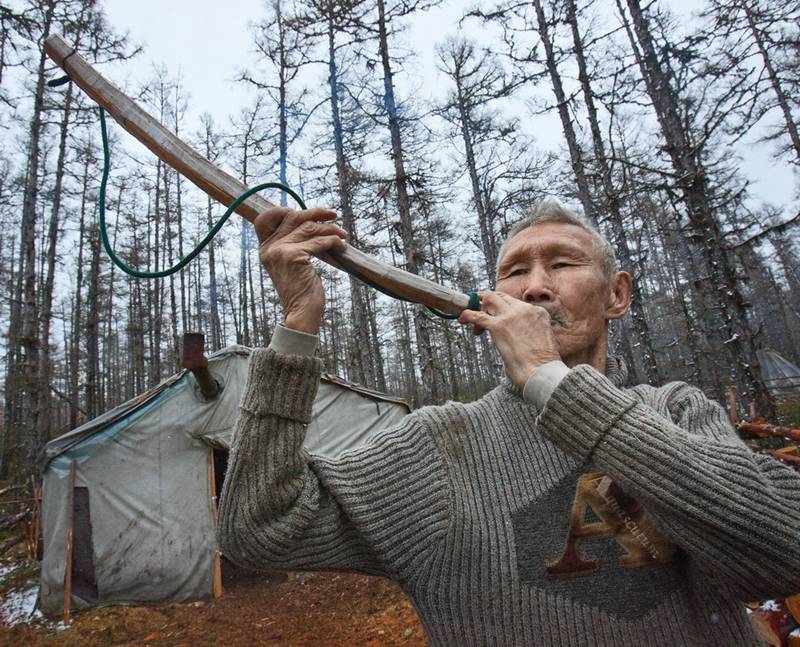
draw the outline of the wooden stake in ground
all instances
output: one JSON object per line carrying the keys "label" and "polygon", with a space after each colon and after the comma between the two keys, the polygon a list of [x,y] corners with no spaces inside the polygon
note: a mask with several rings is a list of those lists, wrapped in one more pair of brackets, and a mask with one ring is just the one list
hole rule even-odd
{"label": "wooden stake in ground", "polygon": [[41,488],[37,487],[35,478],[31,475],[31,484],[33,492],[33,500],[34,506],[32,519],[27,523],[26,530],[26,546],[28,558],[30,562],[36,561],[38,557],[38,552],[41,522]]}
{"label": "wooden stake in ground", "polygon": [[[221,558],[219,545],[215,540],[215,550],[213,568],[213,596],[215,599],[221,597],[223,593],[221,574]],[[218,503],[216,493],[216,479],[214,457],[214,451],[212,448],[209,453],[210,459],[210,484],[212,503],[212,508],[215,525],[216,528],[218,521]]]}
{"label": "wooden stake in ground", "polygon": [[73,548],[73,523],[74,501],[74,492],[76,472],[76,463],[74,459],[70,461],[70,468],[68,480],[67,521],[66,559],[64,581],[64,608],[63,619],[64,625],[68,625],[70,620],[71,584]]}
{"label": "wooden stake in ground", "polygon": [[[98,72],[86,61],[59,35],[53,34],[45,40],[44,49],[48,56],[68,74],[70,79],[110,114],[117,123],[153,152],[160,159],[183,175],[206,193],[227,206],[248,189],[244,184],[217,167],[176,136]],[[347,245],[344,253],[325,253],[318,258],[329,264],[370,282],[399,297],[434,308],[447,314],[456,316],[469,307],[470,300],[467,295],[443,286],[415,274],[396,268]],[[260,212],[273,206],[270,202],[254,194],[235,210],[251,223]]]}
{"label": "wooden stake in ground", "polygon": [[737,399],[737,395],[736,386],[731,386],[729,393],[729,415],[731,423],[736,426],[738,422]]}

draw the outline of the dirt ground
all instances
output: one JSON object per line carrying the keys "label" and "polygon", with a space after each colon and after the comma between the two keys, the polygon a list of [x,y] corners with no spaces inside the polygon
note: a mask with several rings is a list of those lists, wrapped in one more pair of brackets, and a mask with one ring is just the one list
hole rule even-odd
{"label": "dirt ground", "polygon": [[[423,647],[427,645],[422,628],[411,604],[396,584],[383,579],[340,573],[306,573],[301,580],[286,581],[283,575],[270,580],[260,576],[238,576],[225,579],[225,593],[222,598],[203,602],[149,606],[115,606],[74,613],[69,627],[63,628],[57,619],[39,619],[9,626],[5,622],[8,601],[21,591],[26,592],[26,612],[17,618],[29,618],[35,597],[38,566],[18,558],[15,563],[0,563],[0,647],[208,647],[292,646],[337,647]],[[767,645],[778,647],[800,647],[800,627],[795,619],[800,612],[800,595],[792,599],[749,604],[751,619]]]}
{"label": "dirt ground", "polygon": [[426,645],[423,631],[412,605],[394,583],[378,578],[336,573],[305,574],[304,584],[297,581],[266,582],[258,577],[225,582],[225,595],[217,600],[191,604],[175,604],[146,607],[111,607],[76,613],[70,627],[58,631],[50,624],[28,624],[5,628],[0,620],[0,646],[95,647],[117,646],[190,647],[312,646],[316,647],[351,646],[395,646],[422,647]]}

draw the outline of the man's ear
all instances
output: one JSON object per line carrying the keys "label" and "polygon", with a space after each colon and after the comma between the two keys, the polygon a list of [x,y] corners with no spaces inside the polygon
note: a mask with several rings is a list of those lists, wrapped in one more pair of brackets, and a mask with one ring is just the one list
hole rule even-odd
{"label": "man's ear", "polygon": [[620,271],[616,273],[610,284],[608,300],[605,315],[607,319],[619,319],[624,315],[630,306],[632,290],[632,278],[629,273]]}

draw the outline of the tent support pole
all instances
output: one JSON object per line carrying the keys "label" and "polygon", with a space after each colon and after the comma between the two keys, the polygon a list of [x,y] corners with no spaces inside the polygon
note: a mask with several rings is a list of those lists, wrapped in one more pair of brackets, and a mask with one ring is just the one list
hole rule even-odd
{"label": "tent support pole", "polygon": [[70,619],[71,590],[72,578],[73,542],[74,493],[76,474],[76,463],[74,459],[70,461],[70,468],[68,480],[67,523],[66,558],[64,580],[64,598],[63,621],[65,626],[69,625]]}
{"label": "tent support pole", "polygon": [[[215,549],[213,565],[213,598],[220,598],[223,594],[221,571],[221,558],[219,546],[215,539]],[[214,456],[214,449],[212,448],[209,453],[210,461],[210,485],[213,515],[216,529],[218,522],[218,503],[216,493],[216,480]]]}

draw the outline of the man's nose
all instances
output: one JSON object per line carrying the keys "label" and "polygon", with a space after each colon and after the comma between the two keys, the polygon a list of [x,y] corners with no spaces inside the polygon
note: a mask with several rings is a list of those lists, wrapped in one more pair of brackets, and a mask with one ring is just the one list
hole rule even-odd
{"label": "man's nose", "polygon": [[533,304],[546,303],[554,301],[555,296],[549,274],[542,268],[532,268],[527,275],[527,280],[523,294],[523,301]]}

